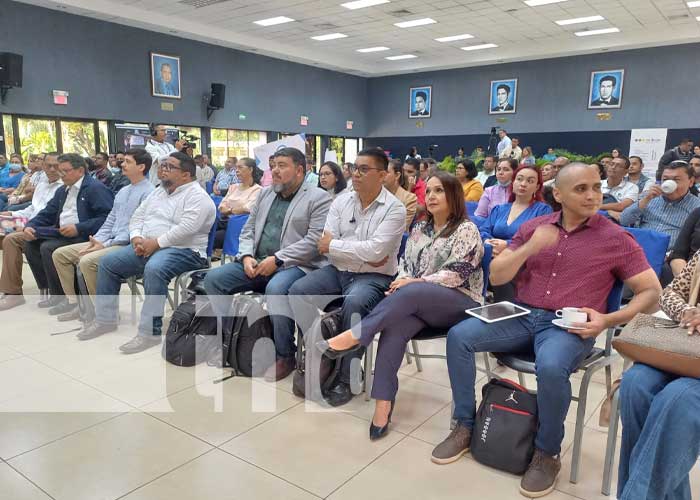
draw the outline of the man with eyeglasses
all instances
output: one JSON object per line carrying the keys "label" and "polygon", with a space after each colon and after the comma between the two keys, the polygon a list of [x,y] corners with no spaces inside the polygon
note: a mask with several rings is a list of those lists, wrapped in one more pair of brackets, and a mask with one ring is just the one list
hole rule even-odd
{"label": "man with eyeglasses", "polygon": [[232,303],[231,295],[246,291],[265,293],[272,322],[276,355],[274,364],[266,368],[264,376],[267,381],[277,381],[287,377],[295,368],[294,322],[287,295],[291,285],[309,272],[327,264],[326,259],[318,253],[317,244],[322,232],[331,201],[329,194],[317,187],[304,182],[306,171],[306,158],[302,152],[294,148],[283,148],[276,152],[270,166],[272,174],[272,186],[263,188],[239,237],[239,252],[234,262],[209,271],[204,281],[204,287],[217,313],[226,316]]}
{"label": "man with eyeglasses", "polygon": [[[53,252],[60,247],[88,240],[89,236],[95,234],[103,224],[113,205],[113,193],[100,182],[87,175],[87,165],[84,158],[74,153],[58,156],[58,171],[65,187],[58,190],[43,210],[30,220],[23,232],[26,241],[24,251],[39,289],[48,290],[51,295],[38,303],[39,308],[51,308],[48,313],[55,314],[67,301],[52,259]],[[21,279],[11,288],[1,290],[10,294],[22,294]]]}
{"label": "man with eyeglasses", "polygon": [[54,196],[59,187],[63,185],[58,170],[58,153],[53,152],[46,154],[43,164],[44,176],[37,185],[29,207],[16,211],[0,212],[0,217],[13,218],[13,226],[6,228],[13,231],[8,234],[0,233],[3,251],[2,256],[3,261],[0,279],[0,311],[10,309],[25,303],[22,291],[22,278],[23,252],[27,241],[23,232],[24,228],[20,221],[33,219],[38,213],[42,211]]}
{"label": "man with eyeglasses", "polygon": [[681,160],[677,160],[664,167],[661,177],[661,183],[672,180],[676,185],[676,189],[668,194],[663,192],[660,184],[652,186],[646,195],[637,202],[626,208],[620,216],[620,224],[624,226],[646,228],[671,235],[669,248],[673,247],[680,230],[689,214],[695,209],[700,207],[700,199],[689,192],[690,188],[694,183],[694,173],[687,162]]}
{"label": "man with eyeglasses", "polygon": [[[403,204],[384,187],[383,183],[388,167],[388,159],[383,151],[371,148],[361,151],[352,167],[354,191],[338,195],[330,207],[323,234],[318,243],[318,251],[329,258],[330,265],[309,274],[295,283],[289,291],[294,317],[304,333],[308,333],[311,326],[325,304],[317,304],[318,296],[340,295],[344,297],[341,313],[342,321],[341,330],[347,330],[354,326],[378,304],[397,272],[397,256],[405,227],[406,210]],[[330,406],[342,406],[353,398],[351,387],[353,360],[361,358],[364,351],[359,349],[342,358],[340,375],[335,382],[322,396]]]}
{"label": "man with eyeglasses", "polygon": [[159,183],[158,170],[159,161],[166,160],[171,153],[178,152],[184,144],[178,140],[174,146],[167,141],[167,129],[165,125],[161,124],[156,124],[152,130],[153,135],[147,140],[145,148],[152,158],[153,166],[150,173],[150,180],[156,187]]}
{"label": "man with eyeglasses", "polygon": [[164,308],[170,281],[180,274],[205,267],[207,254],[208,236],[216,217],[216,207],[207,193],[201,189],[196,181],[196,171],[193,159],[184,153],[176,152],[159,162],[158,177],[161,184],[139,206],[133,214],[129,227],[130,244],[101,258],[98,268],[95,303],[95,321],[83,329],[78,335],[79,340],[88,340],[118,330],[119,292],[123,281],[135,276],[143,276],[144,300],[136,337],[119,347],[124,354],[134,354],[160,344]]}

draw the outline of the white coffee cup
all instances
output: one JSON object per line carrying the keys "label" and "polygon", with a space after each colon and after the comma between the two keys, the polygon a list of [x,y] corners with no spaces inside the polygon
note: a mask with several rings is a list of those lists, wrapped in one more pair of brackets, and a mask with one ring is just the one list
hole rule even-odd
{"label": "white coffee cup", "polygon": [[661,184],[661,190],[666,194],[670,194],[674,192],[677,188],[678,187],[677,182],[671,179],[668,179]]}
{"label": "white coffee cup", "polygon": [[586,323],[588,319],[587,313],[577,308],[573,307],[565,307],[555,312],[556,316],[562,319],[565,324],[570,325],[574,323]]}

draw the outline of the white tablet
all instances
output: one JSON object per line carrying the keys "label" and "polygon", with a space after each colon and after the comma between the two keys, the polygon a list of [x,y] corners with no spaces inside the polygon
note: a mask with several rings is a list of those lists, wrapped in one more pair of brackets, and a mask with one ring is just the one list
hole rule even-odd
{"label": "white tablet", "polygon": [[466,310],[465,312],[488,323],[492,323],[529,314],[531,311],[522,307],[507,301],[504,301],[493,304]]}

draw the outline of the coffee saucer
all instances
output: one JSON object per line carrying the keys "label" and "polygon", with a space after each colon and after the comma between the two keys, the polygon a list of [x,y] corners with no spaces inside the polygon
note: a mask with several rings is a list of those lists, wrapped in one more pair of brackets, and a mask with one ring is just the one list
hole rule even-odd
{"label": "coffee saucer", "polygon": [[586,328],[570,326],[566,323],[561,319],[562,318],[552,319],[552,323],[557,326],[563,329],[568,330],[582,330]]}

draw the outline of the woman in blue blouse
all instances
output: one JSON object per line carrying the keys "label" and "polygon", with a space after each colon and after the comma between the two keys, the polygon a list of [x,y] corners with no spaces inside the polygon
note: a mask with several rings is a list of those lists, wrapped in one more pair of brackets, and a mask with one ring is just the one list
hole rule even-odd
{"label": "woman in blue blouse", "polygon": [[[489,215],[479,227],[484,243],[492,244],[494,256],[498,255],[509,245],[511,240],[522,224],[529,220],[552,212],[551,206],[543,202],[542,192],[543,184],[541,172],[535,166],[521,166],[515,172],[513,177],[512,192],[509,199],[509,203],[495,206]],[[490,287],[496,301],[513,300],[515,296],[515,290],[511,283]]]}

